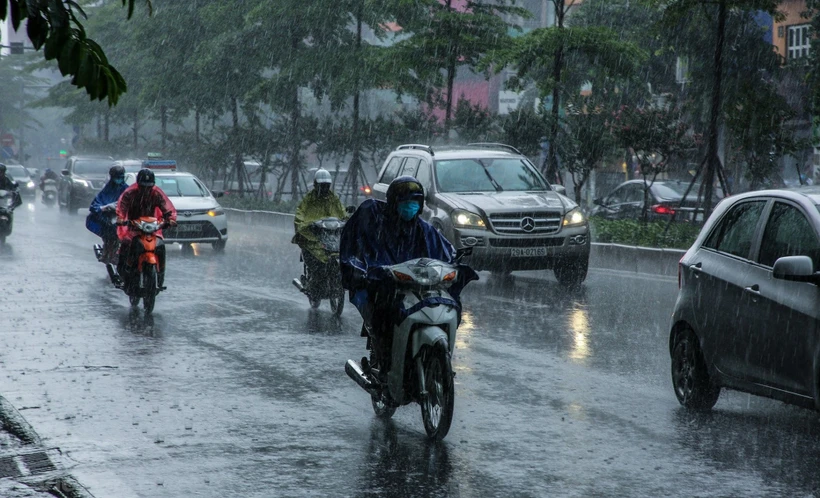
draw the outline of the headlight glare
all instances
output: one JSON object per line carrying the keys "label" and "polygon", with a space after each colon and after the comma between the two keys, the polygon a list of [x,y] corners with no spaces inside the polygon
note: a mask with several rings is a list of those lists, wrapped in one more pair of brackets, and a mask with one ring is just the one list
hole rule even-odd
{"label": "headlight glare", "polygon": [[35,187],[35,183],[32,181],[30,181],[26,183],[27,188],[31,188],[30,189]]}
{"label": "headlight glare", "polygon": [[477,214],[462,210],[455,210],[451,216],[454,225],[458,228],[486,229],[485,223],[481,216]]}
{"label": "headlight glare", "polygon": [[563,222],[563,226],[567,227],[583,225],[586,221],[585,215],[581,212],[580,208],[575,208],[567,213],[564,218]]}
{"label": "headlight glare", "polygon": [[212,209],[208,211],[208,215],[212,217],[220,216],[225,214],[223,210],[221,209]]}

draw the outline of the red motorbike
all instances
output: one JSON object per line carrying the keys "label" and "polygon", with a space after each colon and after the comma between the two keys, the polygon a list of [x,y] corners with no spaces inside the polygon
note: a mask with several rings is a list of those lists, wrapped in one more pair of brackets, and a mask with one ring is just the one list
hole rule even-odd
{"label": "red motorbike", "polygon": [[118,223],[122,225],[129,224],[139,232],[132,242],[132,250],[136,250],[137,258],[136,267],[129,268],[128,275],[120,275],[125,279],[122,288],[129,297],[131,306],[138,306],[141,298],[146,313],[151,313],[154,307],[157,294],[165,288],[160,276],[164,270],[160,265],[160,259],[157,254],[157,248],[164,244],[162,239],[155,233],[164,228],[167,224],[153,217],[142,217],[138,219]]}

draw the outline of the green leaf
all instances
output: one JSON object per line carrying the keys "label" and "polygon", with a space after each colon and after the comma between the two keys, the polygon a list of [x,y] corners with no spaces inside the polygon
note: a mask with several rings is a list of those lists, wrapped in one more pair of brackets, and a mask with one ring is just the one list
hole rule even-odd
{"label": "green leaf", "polygon": [[49,34],[49,26],[47,21],[43,18],[39,16],[28,17],[27,28],[27,34],[29,39],[32,43],[33,47],[38,50],[43,46]]}
{"label": "green leaf", "polygon": [[24,13],[26,12],[26,6],[23,0],[9,0],[11,10],[10,10],[12,26],[16,32],[17,31],[23,18],[25,17]]}

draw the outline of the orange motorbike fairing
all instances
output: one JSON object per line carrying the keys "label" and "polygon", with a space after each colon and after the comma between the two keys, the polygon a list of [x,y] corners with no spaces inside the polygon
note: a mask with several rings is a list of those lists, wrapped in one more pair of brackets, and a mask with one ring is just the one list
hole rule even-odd
{"label": "orange motorbike fairing", "polygon": [[[138,271],[142,272],[144,263],[152,264],[158,266],[158,259],[155,252],[157,245],[157,236],[153,234],[148,234],[140,232],[138,236],[143,247],[144,251],[139,257],[138,262]],[[158,221],[153,217],[142,217],[137,221],[151,223]],[[158,272],[163,269],[157,268]]]}

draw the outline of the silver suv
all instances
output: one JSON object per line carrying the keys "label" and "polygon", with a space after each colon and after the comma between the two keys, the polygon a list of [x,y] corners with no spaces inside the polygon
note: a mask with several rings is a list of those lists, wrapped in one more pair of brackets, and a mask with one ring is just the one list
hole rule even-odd
{"label": "silver suv", "polygon": [[559,282],[565,285],[579,285],[587,275],[590,246],[588,222],[576,203],[560,193],[564,188],[551,186],[532,163],[514,147],[501,144],[474,144],[458,147],[439,147],[412,144],[400,146],[389,155],[381,169],[378,182],[373,186],[373,196],[384,201],[388,186],[394,178],[405,175],[414,176],[424,186],[426,198],[422,217],[442,232],[458,248],[473,247],[472,255],[465,261],[477,270],[485,270],[505,274],[511,271],[553,269]]}

